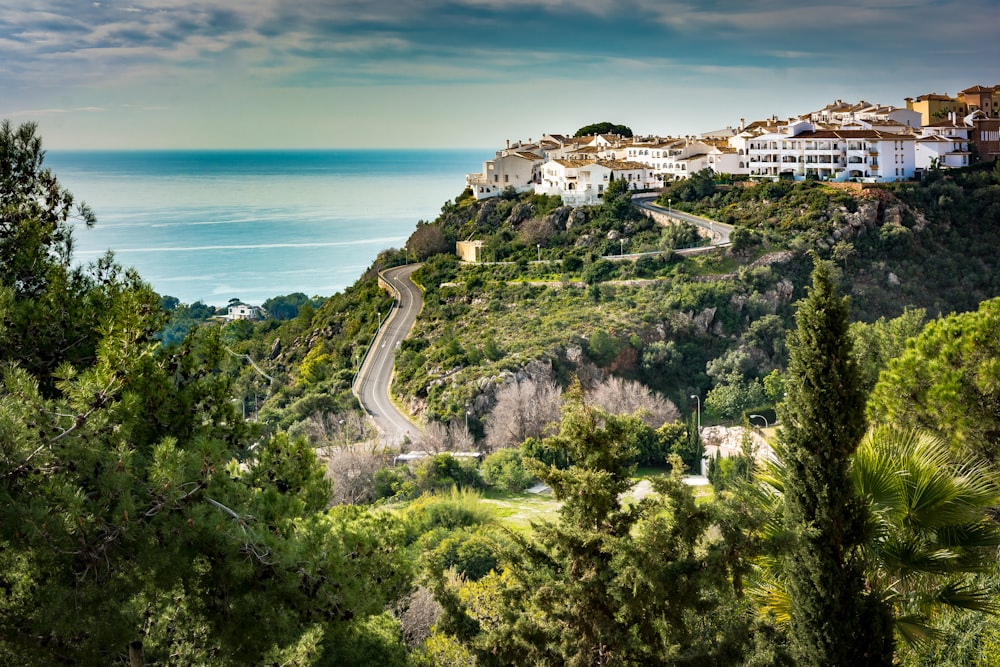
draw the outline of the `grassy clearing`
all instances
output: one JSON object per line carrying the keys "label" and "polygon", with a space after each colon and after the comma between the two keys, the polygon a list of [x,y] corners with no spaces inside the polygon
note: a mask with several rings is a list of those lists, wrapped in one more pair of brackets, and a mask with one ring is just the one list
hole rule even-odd
{"label": "grassy clearing", "polygon": [[505,495],[488,493],[484,495],[484,501],[492,505],[495,509],[498,521],[507,528],[519,532],[526,532],[531,530],[531,523],[541,521],[553,521],[558,518],[558,512],[561,505],[550,493],[540,494],[527,494]]}

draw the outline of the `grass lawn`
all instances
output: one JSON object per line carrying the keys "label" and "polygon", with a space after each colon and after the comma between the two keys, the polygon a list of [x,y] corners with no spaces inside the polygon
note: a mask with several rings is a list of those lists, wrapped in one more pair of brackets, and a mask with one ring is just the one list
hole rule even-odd
{"label": "grass lawn", "polygon": [[536,494],[525,493],[512,495],[500,494],[488,491],[483,495],[483,500],[494,508],[499,522],[506,527],[519,532],[531,531],[531,522],[546,521],[553,521],[558,518],[558,513],[561,503],[555,500],[551,492]]}

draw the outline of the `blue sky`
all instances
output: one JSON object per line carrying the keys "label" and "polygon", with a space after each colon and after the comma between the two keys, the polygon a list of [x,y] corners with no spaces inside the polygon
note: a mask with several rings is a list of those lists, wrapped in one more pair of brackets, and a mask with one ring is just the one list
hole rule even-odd
{"label": "blue sky", "polygon": [[317,0],[0,0],[0,118],[37,121],[48,148],[155,148],[496,147],[508,139],[533,139],[543,133],[571,133],[584,124],[606,120],[626,124],[641,134],[695,134],[773,115],[787,116],[819,108],[838,98],[903,105],[903,97],[932,92],[953,94],[967,86],[999,84],[1000,0],[842,2],[826,4],[780,0]]}

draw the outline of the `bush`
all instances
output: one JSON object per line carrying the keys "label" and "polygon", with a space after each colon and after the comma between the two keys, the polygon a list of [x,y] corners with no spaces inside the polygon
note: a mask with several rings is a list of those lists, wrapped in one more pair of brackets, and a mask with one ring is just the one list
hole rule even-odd
{"label": "bush", "polygon": [[452,489],[448,494],[426,494],[411,503],[404,512],[405,524],[410,543],[426,533],[439,528],[450,530],[474,526],[491,521],[493,517],[493,508],[485,503],[477,493],[464,490]]}
{"label": "bush", "polygon": [[592,285],[609,280],[617,274],[617,268],[614,263],[609,260],[603,259],[598,259],[585,268],[582,275],[583,280],[589,285]]}
{"label": "bush", "polygon": [[583,267],[583,260],[579,257],[575,255],[569,255],[562,260],[562,267],[565,272],[570,273],[574,273],[580,271]]}
{"label": "bush", "polygon": [[600,367],[607,366],[617,357],[620,347],[617,341],[608,333],[602,329],[598,329],[593,332],[590,337],[587,350],[588,355],[594,363]]}
{"label": "bush", "polygon": [[466,488],[478,488],[482,482],[474,461],[467,459],[459,459],[447,453],[440,453],[422,460],[415,466],[416,484],[421,491],[431,491],[448,489],[453,487]]}
{"label": "bush", "polygon": [[438,568],[443,569],[450,568],[467,579],[475,581],[480,579],[491,571],[497,569],[498,559],[494,541],[479,532],[471,533],[464,531],[455,531],[439,543],[430,556],[437,561]]}
{"label": "bush", "polygon": [[410,497],[416,493],[416,486],[412,480],[412,475],[406,466],[382,468],[375,473],[373,481],[374,487],[373,494],[376,499],[401,498]]}
{"label": "bush", "polygon": [[522,453],[517,448],[505,448],[488,455],[480,468],[485,482],[503,493],[518,493],[529,487],[533,479],[530,473],[525,470],[522,460]]}

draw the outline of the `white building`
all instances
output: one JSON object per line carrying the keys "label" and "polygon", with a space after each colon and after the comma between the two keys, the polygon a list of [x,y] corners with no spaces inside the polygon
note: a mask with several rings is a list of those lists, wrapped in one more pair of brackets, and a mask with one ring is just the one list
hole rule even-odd
{"label": "white building", "polygon": [[715,168],[716,160],[723,160],[720,156],[722,151],[706,142],[689,138],[661,140],[653,143],[636,143],[628,147],[626,154],[628,160],[645,164],[649,167],[654,179],[660,183],[667,181],[684,179],[705,168]]}
{"label": "white building", "polygon": [[466,184],[472,191],[477,200],[497,196],[510,186],[517,192],[530,191],[538,179],[538,173],[544,158],[537,153],[538,145],[527,147],[519,146],[498,151],[494,159],[484,162],[482,173],[466,175]]}
{"label": "white building", "polygon": [[803,118],[818,123],[844,125],[862,121],[870,123],[889,123],[915,129],[921,127],[921,117],[919,113],[905,108],[869,103],[863,100],[856,103],[847,103],[839,99],[833,103],[817,111],[806,114]]}
{"label": "white building", "polygon": [[971,128],[952,114],[947,120],[923,127],[920,136],[916,139],[915,156],[916,169],[922,171],[938,168],[946,169],[964,167],[969,165],[971,154],[969,147],[969,137]]}
{"label": "white building", "polygon": [[262,319],[262,310],[256,306],[251,306],[241,303],[236,304],[231,304],[228,308],[226,319],[231,321],[240,320],[249,320],[254,321]]}
{"label": "white building", "polygon": [[547,161],[542,165],[539,184],[535,186],[535,193],[553,196],[560,196],[565,204],[576,206],[599,204],[609,184],[614,180],[624,180],[628,182],[630,190],[648,189],[657,186],[647,165],[638,162],[556,159]]}
{"label": "white building", "polygon": [[776,131],[765,132],[756,136],[739,138],[736,148],[745,154],[745,174],[774,178],[785,176],[799,180],[809,177],[837,181],[888,182],[913,179],[915,167],[915,136],[870,129],[859,130],[817,129],[811,122],[799,120],[789,123]]}

